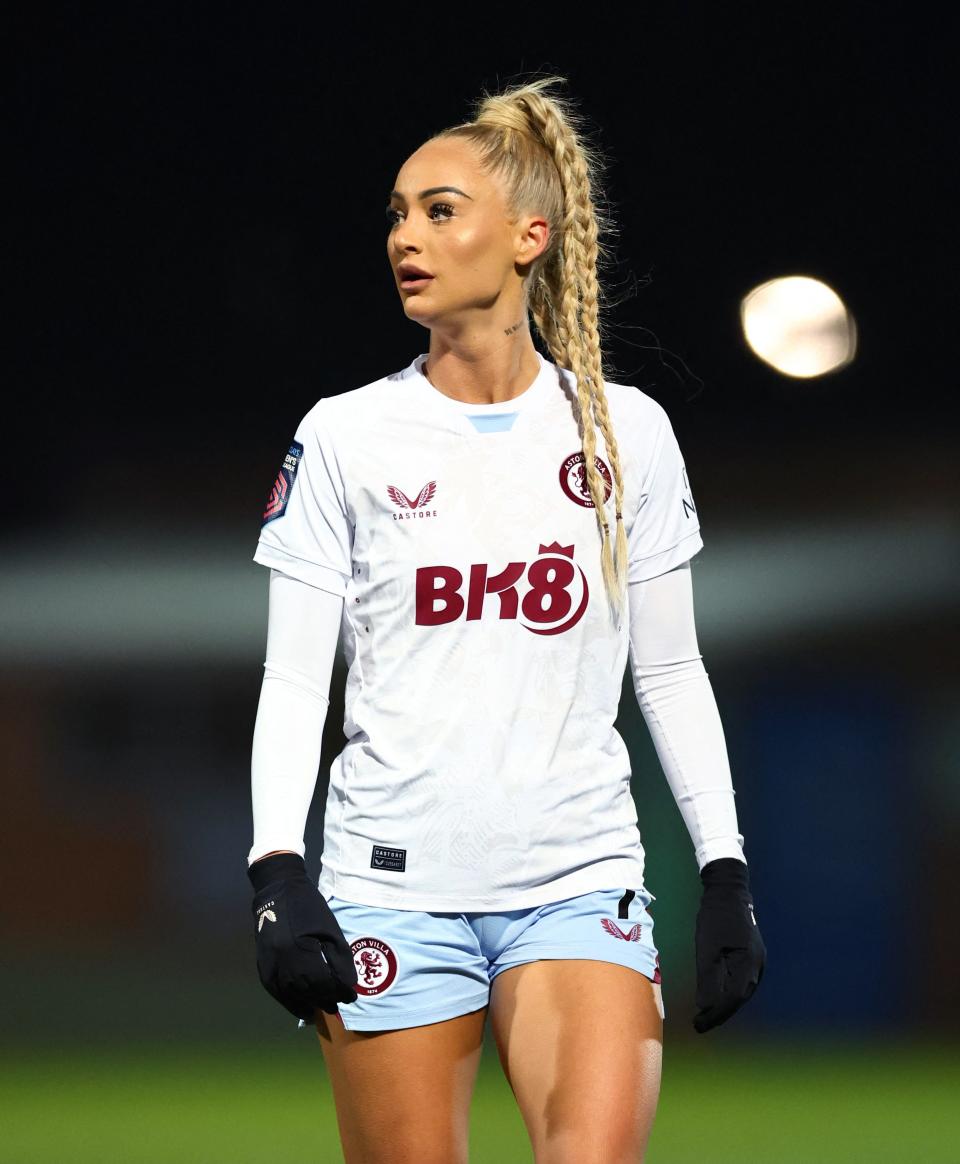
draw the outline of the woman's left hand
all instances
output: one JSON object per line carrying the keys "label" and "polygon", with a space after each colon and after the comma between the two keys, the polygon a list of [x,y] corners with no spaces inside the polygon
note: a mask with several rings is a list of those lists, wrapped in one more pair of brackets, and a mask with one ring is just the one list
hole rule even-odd
{"label": "woman's left hand", "polygon": [[766,959],[766,951],[755,917],[746,864],[736,858],[720,858],[705,865],[700,874],[704,890],[696,921],[697,1012],[692,1023],[697,1033],[703,1033],[725,1022],[752,996],[763,975]]}

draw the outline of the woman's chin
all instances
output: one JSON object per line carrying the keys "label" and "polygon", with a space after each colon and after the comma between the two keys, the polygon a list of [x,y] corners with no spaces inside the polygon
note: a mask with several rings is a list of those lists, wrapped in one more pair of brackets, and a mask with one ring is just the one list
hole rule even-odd
{"label": "woman's chin", "polygon": [[403,305],[406,316],[414,321],[425,324],[437,316],[437,309],[422,301],[415,295],[408,295],[405,299]]}

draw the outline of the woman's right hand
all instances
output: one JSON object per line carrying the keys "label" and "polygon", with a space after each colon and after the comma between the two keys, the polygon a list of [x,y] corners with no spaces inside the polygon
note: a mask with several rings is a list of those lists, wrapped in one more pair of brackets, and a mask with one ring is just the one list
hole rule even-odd
{"label": "woman's right hand", "polygon": [[246,870],[255,891],[252,909],[254,918],[258,974],[265,989],[294,1016],[313,1023],[317,1008],[334,1015],[339,1002],[348,1003],[357,1000],[357,974],[349,944],[322,894],[307,875],[303,858],[296,853],[279,852],[259,858]]}

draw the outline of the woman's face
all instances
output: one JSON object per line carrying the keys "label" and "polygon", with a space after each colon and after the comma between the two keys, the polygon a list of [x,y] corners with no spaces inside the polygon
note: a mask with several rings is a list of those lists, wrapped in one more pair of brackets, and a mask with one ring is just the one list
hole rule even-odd
{"label": "woman's face", "polygon": [[[545,220],[531,215],[511,223],[501,182],[481,170],[472,146],[462,140],[430,140],[409,157],[398,174],[387,208],[389,227],[387,250],[406,315],[429,327],[439,321],[470,323],[474,313],[492,309],[498,321],[517,315],[523,302],[522,269],[517,270],[516,261],[530,262],[544,247],[548,230]],[[401,265],[412,265],[430,277],[418,281],[401,270]]]}

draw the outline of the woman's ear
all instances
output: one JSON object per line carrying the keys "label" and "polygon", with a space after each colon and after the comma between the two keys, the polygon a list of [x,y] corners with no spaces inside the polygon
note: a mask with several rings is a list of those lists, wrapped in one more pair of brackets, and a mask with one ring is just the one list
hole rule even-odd
{"label": "woman's ear", "polygon": [[547,220],[541,217],[529,216],[521,219],[518,225],[518,235],[515,259],[515,263],[524,266],[528,266],[539,256],[543,253],[549,243],[550,229]]}

